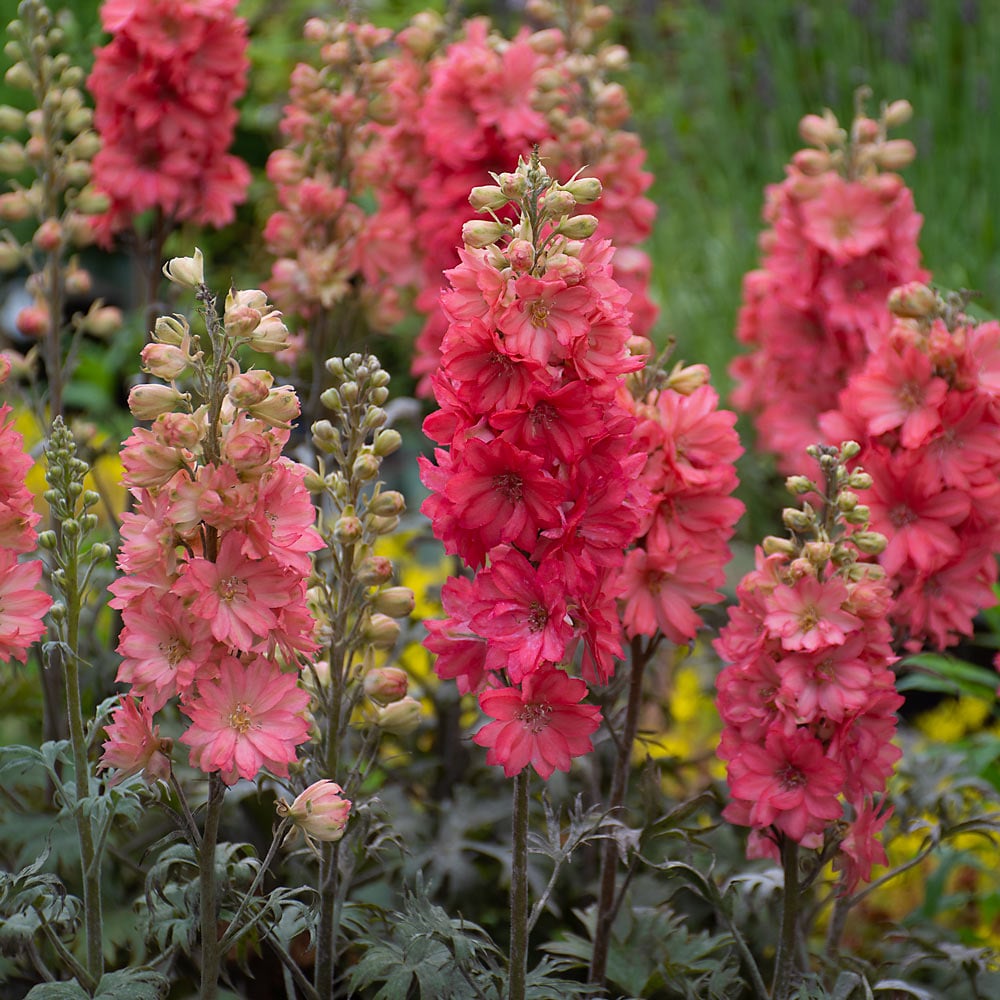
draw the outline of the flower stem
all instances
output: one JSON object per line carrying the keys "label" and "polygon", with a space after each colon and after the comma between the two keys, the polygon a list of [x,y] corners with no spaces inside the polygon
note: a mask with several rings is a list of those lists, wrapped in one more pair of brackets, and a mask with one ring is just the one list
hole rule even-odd
{"label": "flower stem", "polygon": [[[631,640],[631,667],[628,699],[623,733],[618,749],[608,806],[609,811],[618,811],[624,803],[631,765],[632,752],[637,733],[644,672],[653,650],[653,642],[644,647],[639,636]],[[617,845],[611,838],[603,842],[601,853],[599,893],[594,941],[588,982],[604,986],[612,927],[618,908],[616,904],[617,874]]]}
{"label": "flower stem", "polygon": [[218,773],[212,773],[209,777],[209,791],[204,831],[200,848],[200,908],[202,957],[201,966],[201,1000],[216,1000],[222,955],[218,930],[218,895],[216,875],[216,849],[225,791],[225,787]]}
{"label": "flower stem", "polygon": [[797,970],[796,966],[799,896],[798,871],[798,844],[786,836],[782,842],[781,853],[784,876],[784,888],[781,927],[772,991],[772,1000],[789,1000]]}
{"label": "flower stem", "polygon": [[333,1000],[336,945],[337,936],[335,923],[336,911],[338,855],[339,844],[324,843],[319,874],[320,882],[320,920],[316,948],[315,989],[320,1000]]}
{"label": "flower stem", "polygon": [[511,911],[511,932],[508,1000],[521,1000],[525,999],[528,943],[528,853],[527,849],[529,818],[529,772],[525,769],[515,776],[513,794],[513,826],[512,867],[510,897]]}
{"label": "flower stem", "polygon": [[103,947],[100,860],[95,849],[94,834],[89,812],[82,808],[81,799],[90,795],[91,785],[81,697],[78,657],[81,598],[79,583],[79,551],[78,538],[66,539],[65,556],[66,644],[69,652],[63,659],[67,712],[74,765],[77,803],[74,814],[80,848],[83,882],[84,914],[86,941],[86,969],[95,982],[103,975]]}

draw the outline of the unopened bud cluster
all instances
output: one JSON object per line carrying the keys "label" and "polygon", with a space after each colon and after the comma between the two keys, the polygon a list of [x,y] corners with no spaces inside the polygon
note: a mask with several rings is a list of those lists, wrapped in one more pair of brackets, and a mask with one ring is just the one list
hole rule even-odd
{"label": "unopened bud cluster", "polygon": [[793,496],[802,497],[812,495],[817,502],[803,501],[801,507],[787,507],[782,512],[782,520],[791,538],[767,536],[761,544],[766,555],[781,554],[791,559],[788,569],[793,577],[822,574],[831,563],[833,571],[853,580],[881,578],[885,574],[880,566],[859,560],[880,554],[886,548],[887,538],[880,533],[868,530],[870,515],[869,507],[859,502],[858,492],[872,488],[872,477],[859,468],[850,469],[848,463],[855,459],[861,450],[857,442],[849,441],[837,447],[814,445],[807,449],[809,455],[819,463],[823,481],[821,486],[805,475],[791,475],[786,480],[786,487]]}
{"label": "unopened bud cluster", "polygon": [[[331,682],[351,685],[350,701],[368,697],[372,716],[380,727],[400,734],[408,730],[395,703],[415,701],[407,696],[407,674],[397,667],[375,667],[375,656],[394,648],[401,633],[400,623],[412,613],[415,603],[412,590],[392,583],[393,569],[391,561],[373,552],[378,538],[397,530],[406,504],[400,492],[384,489],[380,477],[382,461],[401,446],[400,433],[386,426],[390,376],[376,357],[357,354],[327,359],[326,369],[334,384],[320,396],[331,417],[312,424],[313,443],[319,455],[318,469],[306,479],[310,488],[321,496],[320,532],[328,548],[328,560],[317,558],[317,574],[326,574],[311,591],[312,609],[333,649],[347,652],[347,661],[331,672]],[[353,654],[358,654],[358,670],[354,670]],[[419,703],[416,712],[414,726],[419,720]]]}
{"label": "unopened bud cluster", "polygon": [[800,121],[799,134],[812,148],[800,151],[793,159],[795,166],[806,176],[817,176],[832,168],[851,180],[874,176],[879,170],[896,171],[909,165],[916,156],[915,146],[907,139],[888,139],[889,130],[905,124],[912,116],[912,107],[907,100],[897,100],[883,106],[878,118],[871,118],[864,113],[863,102],[868,93],[862,90],[858,96],[858,107],[849,128],[842,127],[831,109],[825,109],[822,115],[808,114]]}
{"label": "unopened bud cluster", "polygon": [[[100,148],[100,139],[92,127],[92,111],[85,105],[83,69],[72,64],[69,55],[61,50],[65,42],[64,31],[41,0],[22,0],[18,17],[8,25],[5,53],[13,61],[4,78],[11,88],[30,91],[33,108],[26,113],[12,106],[0,105],[0,172],[12,176],[11,190],[0,193],[0,223],[18,223],[33,219],[36,228],[30,241],[22,245],[6,230],[0,240],[0,272],[25,267],[32,273],[28,285],[36,303],[21,309],[16,321],[20,334],[37,339],[50,333],[52,312],[60,305],[51,301],[54,276],[61,297],[65,294],[86,294],[90,287],[90,275],[69,255],[93,242],[92,216],[107,210],[108,199],[91,185],[91,161]],[[121,327],[120,311],[97,302],[78,322],[87,332],[103,338]]]}

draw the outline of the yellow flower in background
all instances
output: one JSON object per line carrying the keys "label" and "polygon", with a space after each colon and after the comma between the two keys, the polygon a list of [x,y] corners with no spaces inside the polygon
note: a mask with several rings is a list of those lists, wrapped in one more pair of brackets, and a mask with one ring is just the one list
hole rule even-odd
{"label": "yellow flower in background", "polygon": [[992,712],[993,704],[983,699],[964,695],[958,698],[949,698],[922,714],[914,722],[919,731],[934,741],[941,743],[954,742],[981,728]]}

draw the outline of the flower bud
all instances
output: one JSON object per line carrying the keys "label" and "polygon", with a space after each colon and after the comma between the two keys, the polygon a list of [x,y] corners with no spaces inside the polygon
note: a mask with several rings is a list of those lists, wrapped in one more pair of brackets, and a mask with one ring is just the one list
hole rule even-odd
{"label": "flower bud", "polygon": [[[85,215],[95,215],[108,211],[111,203],[108,195],[89,185],[80,191],[75,200],[75,208]],[[178,258],[184,260],[191,260],[194,258]],[[166,270],[168,265],[164,265],[164,274]],[[196,255],[201,253],[196,251]]]}
{"label": "flower bud", "polygon": [[865,526],[869,523],[870,517],[870,510],[868,506],[859,504],[849,511],[843,512],[843,519],[848,524]]}
{"label": "flower bud", "polygon": [[877,555],[882,553],[885,549],[887,545],[887,537],[877,532],[869,531],[859,531],[850,536],[850,539],[862,554]]}
{"label": "flower bud", "polygon": [[597,228],[598,224],[597,218],[591,215],[578,215],[564,221],[558,228],[558,233],[571,239],[585,239],[593,235]]}
{"label": "flower bud", "polygon": [[794,542],[789,539],[776,536],[766,536],[762,541],[762,549],[766,555],[782,554],[791,556],[796,554],[797,548]]}
{"label": "flower bud", "polygon": [[905,100],[898,100],[890,103],[884,113],[884,121],[887,128],[893,128],[898,127],[906,123],[912,117],[913,111],[912,107],[909,101]]}
{"label": "flower bud", "polygon": [[881,144],[875,153],[875,160],[878,166],[886,170],[894,171],[904,168],[914,160],[916,155],[916,149],[913,143],[904,139],[889,140]]}
{"label": "flower bud", "polygon": [[355,574],[358,581],[364,586],[379,585],[388,581],[392,578],[393,570],[392,562],[388,558],[380,556],[367,556],[359,565]]}
{"label": "flower bud", "polygon": [[19,173],[27,164],[24,145],[12,139],[5,139],[0,144],[0,172],[11,174]]}
{"label": "flower bud", "polygon": [[373,533],[377,535],[386,535],[391,534],[398,529],[400,521],[399,516],[390,516],[382,517],[369,515],[366,519],[366,524]]}
{"label": "flower bud", "polygon": [[892,290],[888,299],[888,308],[896,317],[920,319],[933,316],[938,312],[940,307],[938,298],[935,292],[925,284],[916,281],[907,283]]}
{"label": "flower bud", "polygon": [[375,720],[378,727],[388,733],[399,736],[405,736],[414,732],[420,725],[422,711],[419,701],[407,695],[401,699],[378,709]]}
{"label": "flower bud", "polygon": [[190,328],[185,318],[179,314],[172,316],[161,316],[156,319],[153,333],[153,337],[156,342],[179,347],[189,334]]}
{"label": "flower bud", "polygon": [[470,248],[484,248],[496,243],[507,231],[507,227],[501,223],[484,220],[470,220],[463,224],[462,231],[463,242]]}
{"label": "flower bud", "polygon": [[330,779],[321,779],[312,784],[296,797],[290,805],[279,799],[275,806],[279,817],[290,819],[309,839],[324,842],[336,842],[342,838],[347,824],[352,802],[342,797],[342,788]]}
{"label": "flower bud", "polygon": [[333,533],[335,540],[342,545],[353,544],[361,540],[363,533],[363,526],[361,520],[357,516],[345,514],[338,518],[334,526]]}
{"label": "flower bud", "polygon": [[803,547],[803,556],[816,566],[823,566],[830,558],[834,548],[833,543],[820,541],[809,541]]}
{"label": "flower bud", "polygon": [[41,304],[23,307],[15,317],[16,328],[25,336],[38,339],[46,335],[49,329],[50,314],[48,308]]}
{"label": "flower bud", "polygon": [[394,619],[400,619],[408,617],[413,611],[415,607],[415,598],[412,590],[404,586],[396,586],[382,589],[375,595],[372,605],[375,610]]}
{"label": "flower bud", "polygon": [[841,443],[840,453],[841,459],[845,461],[849,460],[857,456],[861,451],[861,446],[858,442],[851,440]]}
{"label": "flower bud", "polygon": [[144,370],[158,378],[170,381],[180,377],[190,368],[191,358],[186,351],[179,347],[167,344],[151,343],[142,348],[141,357]]}
{"label": "flower bud", "polygon": [[553,188],[541,200],[541,210],[549,216],[555,218],[559,218],[573,212],[576,206],[576,199],[568,190]]}
{"label": "flower bud", "polygon": [[378,475],[381,463],[375,455],[370,453],[361,453],[355,460],[352,467],[352,475],[361,481],[367,481],[373,479]]}
{"label": "flower bud", "polygon": [[370,699],[381,704],[386,704],[398,701],[406,696],[409,678],[405,671],[397,667],[384,667],[370,669],[364,676],[363,686],[365,693]]}
{"label": "flower bud", "polygon": [[794,154],[792,161],[794,166],[802,173],[809,177],[818,176],[831,168],[832,162],[830,155],[822,150],[814,149],[803,149]]}
{"label": "flower bud", "polygon": [[119,331],[123,324],[123,315],[121,310],[114,306],[99,305],[95,302],[84,318],[84,325],[87,331],[97,338],[105,339],[110,337]]}
{"label": "flower bud", "polygon": [[873,484],[873,479],[869,474],[857,469],[848,476],[848,485],[855,489],[866,490],[871,488]]}
{"label": "flower bud", "polygon": [[372,614],[362,631],[362,640],[377,649],[391,649],[395,644],[399,636],[401,629],[397,621],[383,613],[376,612]]}
{"label": "flower bud", "polygon": [[514,239],[507,248],[507,257],[511,267],[518,273],[524,273],[530,270],[534,263],[535,257],[534,247],[530,241],[522,239]]}
{"label": "flower bud", "polygon": [[785,508],[782,512],[782,519],[785,526],[792,531],[801,532],[810,530],[813,526],[813,519],[806,512],[793,508]]}
{"label": "flower bud", "polygon": [[826,111],[822,117],[812,114],[804,116],[799,123],[799,132],[804,141],[814,146],[835,146],[841,144],[845,135],[839,127],[836,119],[830,111]]}
{"label": "flower bud", "polygon": [[152,430],[158,440],[168,447],[193,450],[202,438],[204,429],[202,424],[194,415],[178,412],[168,412],[157,417],[153,425]]}
{"label": "flower bud", "polygon": [[602,195],[603,188],[600,180],[594,176],[585,178],[579,178],[563,185],[563,190],[569,193],[573,198],[576,204],[581,205],[589,204],[598,200]]}
{"label": "flower bud", "polygon": [[170,281],[186,287],[197,288],[204,283],[204,259],[201,250],[196,248],[193,257],[175,257],[163,265],[163,273]]}
{"label": "flower bud", "polygon": [[397,491],[385,491],[374,497],[368,507],[370,512],[378,516],[389,516],[398,515],[404,512],[406,507],[405,500],[402,494]]}
{"label": "flower bud", "polygon": [[395,452],[402,445],[402,438],[398,431],[390,428],[379,431],[374,439],[373,446],[374,455],[383,458]]}
{"label": "flower bud", "polygon": [[275,353],[286,348],[288,344],[289,332],[282,319],[282,312],[273,310],[262,317],[261,321],[254,329],[250,337],[250,345],[253,349],[262,353]]}
{"label": "flower bud", "polygon": [[795,496],[802,495],[814,490],[816,487],[808,477],[797,475],[786,477],[785,485],[788,492]]}
{"label": "flower bud", "polygon": [[17,222],[27,219],[32,214],[32,203],[25,191],[13,191],[0,194],[0,218],[6,221]]}
{"label": "flower bud", "polygon": [[498,176],[499,187],[508,201],[517,201],[525,194],[527,187],[527,183],[526,179],[522,174],[505,172]]}
{"label": "flower bud", "polygon": [[228,382],[228,394],[235,407],[246,409],[267,399],[273,383],[273,377],[269,371],[253,370],[235,376]]}
{"label": "flower bud", "polygon": [[469,203],[476,211],[483,211],[487,209],[499,209],[508,203],[509,199],[497,185],[474,186],[469,196]]}
{"label": "flower bud", "polygon": [[853,510],[859,504],[859,498],[857,494],[849,490],[843,490],[838,495],[836,501],[838,509],[843,512]]}
{"label": "flower bud", "polygon": [[275,389],[270,389],[266,398],[262,401],[247,407],[247,412],[253,417],[263,420],[275,427],[288,428],[292,422],[300,413],[300,406],[298,398],[293,387],[289,386],[282,386]]}
{"label": "flower bud", "polygon": [[[669,376],[666,383],[669,388],[685,396],[692,394],[695,390],[708,383],[710,379],[710,372],[708,366],[704,364],[696,364],[684,367],[680,361],[674,367]],[[647,350],[633,351],[632,354],[649,354]]]}
{"label": "flower bud", "polygon": [[131,413],[139,420],[154,420],[161,415],[175,410],[181,402],[190,400],[190,394],[181,393],[170,386],[155,384],[133,386],[128,397],[128,407]]}
{"label": "flower bud", "polygon": [[324,419],[314,423],[311,428],[314,442],[317,448],[327,454],[331,454],[341,446],[341,439],[339,430],[332,425],[330,421]]}
{"label": "flower bud", "polygon": [[7,105],[0,105],[0,131],[8,133],[15,133],[20,131],[24,128],[25,120],[25,116],[24,112],[14,107]]}

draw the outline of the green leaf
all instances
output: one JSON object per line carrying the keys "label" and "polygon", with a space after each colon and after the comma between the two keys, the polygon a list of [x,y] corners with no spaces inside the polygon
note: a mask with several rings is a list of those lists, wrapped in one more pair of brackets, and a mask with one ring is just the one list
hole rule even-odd
{"label": "green leaf", "polygon": [[921,1000],[935,1000],[934,996],[927,991],[921,988],[896,979],[880,981],[874,985],[873,992],[878,993],[884,991],[892,991],[895,993],[903,993]]}
{"label": "green leaf", "polygon": [[952,657],[934,653],[921,653],[906,658],[899,666],[912,669],[897,679],[896,687],[898,691],[919,690],[968,695],[994,702],[999,680],[996,671]]}
{"label": "green leaf", "polygon": [[89,995],[76,981],[62,982],[46,983],[35,986],[27,994],[24,1000],[91,1000]]}
{"label": "green leaf", "polygon": [[164,1000],[170,989],[169,980],[161,974],[151,970],[139,968],[129,968],[104,975],[98,985],[94,1000]]}

